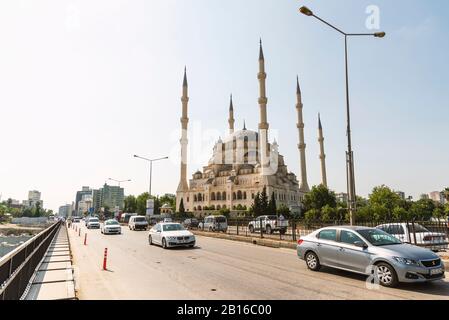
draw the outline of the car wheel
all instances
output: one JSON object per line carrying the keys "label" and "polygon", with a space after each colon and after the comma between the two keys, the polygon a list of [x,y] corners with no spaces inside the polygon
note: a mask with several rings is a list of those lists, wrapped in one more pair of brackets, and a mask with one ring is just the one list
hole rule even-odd
{"label": "car wheel", "polygon": [[148,238],[149,244],[149,245],[153,245],[152,240],[152,238],[150,234]]}
{"label": "car wheel", "polygon": [[209,232],[213,232],[213,228],[211,227],[209,227]]}
{"label": "car wheel", "polygon": [[318,257],[314,252],[311,251],[307,253],[305,257],[307,268],[313,271],[319,271],[319,270],[321,267]]}
{"label": "car wheel", "polygon": [[281,235],[285,235],[285,234],[287,230],[285,229],[281,229],[280,232]]}
{"label": "car wheel", "polygon": [[268,234],[272,234],[273,233],[272,229],[270,225],[267,225],[266,228],[266,233]]}
{"label": "car wheel", "polygon": [[163,249],[167,249],[167,245],[166,240],[164,237],[162,240],[162,245]]}
{"label": "car wheel", "polygon": [[393,267],[386,263],[380,262],[382,263],[377,264],[374,269],[374,275],[379,284],[385,287],[393,287],[397,286],[398,282],[398,279],[395,271]]}
{"label": "car wheel", "polygon": [[249,228],[250,233],[254,233],[254,226],[252,225],[250,225]]}
{"label": "car wheel", "polygon": [[131,230],[132,230],[130,225],[129,228]]}

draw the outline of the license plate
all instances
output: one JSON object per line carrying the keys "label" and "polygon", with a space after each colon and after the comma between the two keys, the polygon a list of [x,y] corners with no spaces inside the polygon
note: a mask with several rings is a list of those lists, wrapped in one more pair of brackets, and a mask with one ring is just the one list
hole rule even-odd
{"label": "license plate", "polygon": [[430,275],[435,275],[443,273],[443,269],[441,268],[437,268],[439,269],[431,269],[430,271]]}

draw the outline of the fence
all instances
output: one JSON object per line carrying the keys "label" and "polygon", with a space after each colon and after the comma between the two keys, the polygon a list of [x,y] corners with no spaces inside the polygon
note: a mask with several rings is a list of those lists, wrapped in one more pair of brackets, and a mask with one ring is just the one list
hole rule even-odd
{"label": "fence", "polygon": [[[275,219],[261,220],[257,218],[237,218],[227,220],[227,227],[224,231],[222,228],[215,228],[213,224],[204,223],[202,220],[197,229],[208,232],[222,232],[232,235],[251,237],[257,237],[277,240],[290,241],[296,241],[320,228],[341,225],[349,225],[346,221],[337,220],[325,222],[321,221],[302,220],[282,220],[277,217]],[[414,221],[385,220],[381,221],[358,221],[356,226],[373,227],[377,227],[394,236],[403,242],[425,247],[435,251],[444,250],[448,248],[449,226],[447,221]],[[191,229],[195,229],[194,225]]]}
{"label": "fence", "polygon": [[26,242],[0,259],[0,300],[19,300],[26,289],[29,281],[39,263],[43,258],[56,233],[59,229],[61,225],[61,222],[57,222]]}

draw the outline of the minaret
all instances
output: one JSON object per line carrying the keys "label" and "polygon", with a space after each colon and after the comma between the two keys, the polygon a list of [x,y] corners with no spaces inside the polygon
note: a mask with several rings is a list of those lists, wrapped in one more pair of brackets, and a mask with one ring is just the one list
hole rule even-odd
{"label": "minaret", "polygon": [[322,181],[322,185],[326,187],[327,189],[327,180],[326,169],[325,160],[326,156],[324,152],[324,139],[321,121],[320,118],[320,114],[318,114],[318,132],[319,136],[318,140],[320,145],[320,155],[321,165]]}
{"label": "minaret", "polygon": [[235,121],[234,118],[234,111],[233,104],[232,95],[231,93],[230,99],[229,116],[228,122],[229,124],[229,133],[232,134],[234,133],[234,125]]}
{"label": "minaret", "polygon": [[298,147],[300,154],[300,167],[301,177],[300,190],[303,192],[308,192],[310,191],[307,180],[306,160],[306,156],[305,152],[306,146],[304,136],[303,108],[301,93],[298,76],[297,78],[297,91],[296,89],[297,102],[296,106],[298,118],[297,126],[299,133],[299,142]]}
{"label": "minaret", "polygon": [[269,125],[267,121],[267,102],[268,100],[266,96],[266,78],[267,76],[265,72],[264,54],[263,53],[262,42],[260,39],[259,64],[259,74],[258,72],[259,88],[260,92],[258,101],[260,108],[259,138],[260,144],[260,150],[262,158],[262,168],[268,164],[266,159],[268,155],[268,133]]}
{"label": "minaret", "polygon": [[184,192],[188,191],[187,176],[187,151],[188,141],[187,137],[188,121],[189,121],[188,114],[188,104],[189,100],[188,93],[188,85],[187,80],[186,69],[185,67],[184,73],[182,99],[181,97],[182,105],[182,115],[181,119],[182,129],[182,136],[180,141],[181,145],[181,158],[180,177],[180,181],[178,187],[177,192]]}

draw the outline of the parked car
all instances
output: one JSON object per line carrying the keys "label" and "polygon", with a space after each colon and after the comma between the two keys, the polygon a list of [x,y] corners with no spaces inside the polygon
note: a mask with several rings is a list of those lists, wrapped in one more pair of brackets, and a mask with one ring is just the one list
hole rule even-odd
{"label": "parked car", "polygon": [[220,231],[227,232],[228,225],[227,224],[227,218],[224,216],[208,216],[204,218],[204,222],[200,222],[198,226],[199,229],[210,231],[210,232],[214,231]]}
{"label": "parked car", "polygon": [[268,234],[271,234],[275,232],[280,232],[281,234],[285,234],[287,230],[288,226],[288,221],[275,215],[263,215],[265,216],[260,216],[256,218],[248,224],[248,228],[251,233],[258,231],[262,228],[262,231]]}
{"label": "parked car", "polygon": [[118,221],[114,219],[108,219],[110,220],[106,220],[101,226],[101,233],[106,234],[121,234],[121,227]]}
{"label": "parked car", "polygon": [[376,228],[380,229],[394,236],[403,242],[408,243],[415,244],[415,237],[416,239],[416,245],[425,247],[434,251],[444,250],[448,249],[448,240],[445,233],[432,232],[423,226],[417,223],[412,224],[402,223],[391,223],[377,226]]}
{"label": "parked car", "polygon": [[183,246],[194,247],[196,239],[194,235],[189,231],[184,228],[181,224],[177,223],[157,223],[154,227],[150,229],[148,239],[150,245],[156,244],[161,246],[165,249],[172,247]]}
{"label": "parked car", "polygon": [[394,287],[400,282],[424,282],[438,280],[445,278],[444,264],[437,254],[430,250],[408,244],[404,244],[396,238],[380,229],[375,228],[338,226],[322,228],[300,239],[297,246],[297,254],[300,259],[305,260],[307,267],[313,271],[319,271],[321,265],[366,275],[373,275],[380,285],[387,287]]}
{"label": "parked car", "polygon": [[147,230],[148,227],[148,223],[145,217],[143,216],[131,216],[129,219],[128,225],[130,230]]}
{"label": "parked car", "polygon": [[87,229],[93,229],[91,228],[99,229],[100,227],[100,223],[98,218],[94,218],[92,217],[88,219],[87,220],[86,225]]}
{"label": "parked car", "polygon": [[188,229],[197,228],[198,228],[199,222],[197,219],[193,218],[187,218],[189,219],[185,219],[183,223],[183,226]]}

